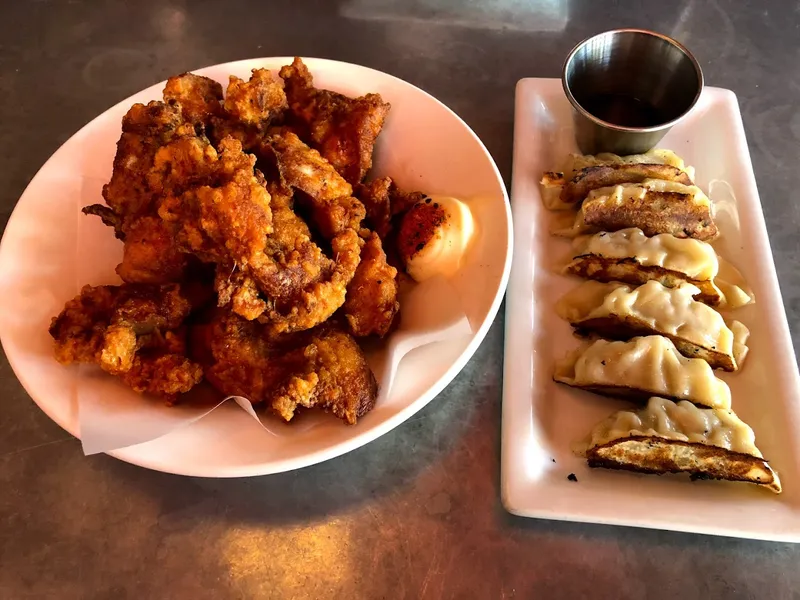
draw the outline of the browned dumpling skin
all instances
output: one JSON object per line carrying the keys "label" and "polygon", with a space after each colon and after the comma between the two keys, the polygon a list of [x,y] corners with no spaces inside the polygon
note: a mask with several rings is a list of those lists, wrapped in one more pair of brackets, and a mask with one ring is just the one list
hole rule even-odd
{"label": "browned dumpling skin", "polygon": [[684,171],[670,165],[639,163],[602,165],[587,167],[581,170],[569,181],[564,184],[560,197],[561,201],[570,204],[580,203],[592,190],[627,183],[640,183],[648,179],[659,179],[677,182],[689,186],[693,183],[688,174]]}

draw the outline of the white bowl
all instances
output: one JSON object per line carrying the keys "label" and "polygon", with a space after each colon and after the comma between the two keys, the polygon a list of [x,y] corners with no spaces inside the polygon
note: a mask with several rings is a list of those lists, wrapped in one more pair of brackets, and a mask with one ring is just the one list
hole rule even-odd
{"label": "white bowl", "polygon": [[[508,197],[497,167],[481,141],[459,117],[430,95],[400,79],[361,66],[320,59],[306,59],[317,86],[352,95],[378,92],[393,105],[376,151],[373,176],[391,175],[403,188],[459,197],[469,203],[478,223],[478,234],[459,279],[461,301],[475,331],[470,338],[438,343],[415,350],[402,361],[391,394],[355,426],[345,426],[335,417],[309,430],[287,428],[285,436],[268,435],[242,411],[226,405],[201,420],[156,439],[110,452],[116,458],[152,469],[188,475],[223,477],[259,475],[291,470],[333,458],[369,442],[399,425],[431,401],[461,370],[483,340],[497,312],[508,280],[511,255],[511,220]],[[0,339],[12,368],[31,397],[56,423],[80,438],[76,389],[99,384],[85,369],[61,366],[52,357],[52,341],[47,332],[50,320],[84,284],[113,283],[116,279],[113,269],[122,252],[95,252],[85,238],[78,244],[79,219],[81,206],[101,201],[100,188],[109,179],[123,115],[133,103],[160,99],[163,82],[130,97],[96,118],[73,136],[45,164],[22,195],[8,223],[0,249]],[[247,79],[252,68],[278,69],[292,58],[263,58],[218,65],[195,71],[226,84],[231,73]],[[81,232],[91,231],[105,244],[112,233],[95,219],[81,222]]]}

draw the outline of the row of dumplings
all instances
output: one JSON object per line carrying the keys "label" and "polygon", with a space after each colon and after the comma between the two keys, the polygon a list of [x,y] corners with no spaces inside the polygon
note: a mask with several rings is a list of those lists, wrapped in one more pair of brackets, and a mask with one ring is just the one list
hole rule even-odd
{"label": "row of dumplings", "polygon": [[555,310],[585,339],[582,345],[556,364],[553,378],[558,382],[599,394],[639,401],[645,408],[618,411],[594,428],[585,447],[585,455],[590,466],[654,473],[685,472],[696,478],[753,482],[780,494],[780,479],[756,447],[753,430],[732,412],[729,386],[714,374],[716,369],[733,372],[740,370],[747,354],[748,328],[737,320],[726,321],[718,310],[732,310],[756,301],[740,274],[720,257],[709,243],[718,235],[710,200],[694,183],[694,170],[670,150],[655,150],[643,155],[621,157],[609,154],[593,156],[572,155],[564,172],[546,172],[541,180],[544,205],[551,210],[568,210],[569,225],[553,232],[572,239],[572,252],[562,272],[587,280],[560,299]]}

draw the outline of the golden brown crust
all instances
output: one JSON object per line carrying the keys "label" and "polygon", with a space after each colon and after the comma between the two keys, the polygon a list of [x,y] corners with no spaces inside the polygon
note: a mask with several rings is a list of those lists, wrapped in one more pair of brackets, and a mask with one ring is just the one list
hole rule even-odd
{"label": "golden brown crust", "polygon": [[754,483],[777,493],[781,492],[780,480],[764,459],[714,446],[704,444],[671,440],[650,436],[630,436],[591,448],[586,452],[589,467],[627,470],[650,474],[687,473],[694,479],[716,479]]}
{"label": "golden brown crust", "polygon": [[378,94],[369,94],[354,99],[331,91],[314,88],[312,76],[301,59],[297,56],[291,64],[281,68],[280,75],[286,83],[286,93],[294,120],[304,130],[301,136],[320,152],[349,183],[354,184],[361,182],[371,167],[373,148],[391,107]]}
{"label": "golden brown crust", "polygon": [[123,132],[118,142],[111,180],[103,187],[103,196],[109,208],[123,220],[133,218],[150,211],[155,198],[147,183],[147,176],[152,166],[155,154],[159,147],[171,139],[183,121],[180,109],[155,100],[147,105],[134,104],[123,119],[122,128]]}
{"label": "golden brown crust", "polygon": [[49,331],[55,342],[55,357],[61,364],[82,363],[98,364],[105,371],[118,376],[137,391],[146,391],[172,402],[178,394],[188,391],[202,379],[202,368],[185,357],[182,326],[191,309],[191,303],[182,295],[179,285],[162,286],[138,284],[124,284],[120,286],[85,286],[79,295],[67,302],[63,311],[53,319]]}
{"label": "golden brown crust", "polygon": [[373,408],[377,394],[377,384],[359,346],[351,336],[327,325],[310,331],[275,337],[270,336],[268,330],[256,322],[248,322],[230,313],[217,312],[209,324],[197,329],[195,338],[206,361],[206,375],[210,382],[224,394],[243,396],[256,405],[265,405],[286,421],[292,420],[299,408],[321,408],[334,414],[349,424],[355,424],[357,420]]}
{"label": "golden brown crust", "polygon": [[[580,171],[568,182],[564,184],[560,196],[562,202],[573,204],[582,201],[592,190],[627,183],[640,183],[648,179],[658,179],[680,183],[686,185],[692,185],[692,181],[686,173],[675,167],[668,165],[636,163],[632,164],[603,165],[584,168]],[[545,173],[545,178],[550,180],[554,179],[554,173]]]}
{"label": "golden brown crust", "polygon": [[336,258],[333,268],[326,279],[314,283],[286,303],[277,303],[273,309],[260,318],[269,324],[272,334],[287,333],[309,329],[324,322],[334,314],[345,302],[347,286],[353,278],[360,260],[360,241],[356,232],[350,228],[333,238],[331,245],[332,253]]}
{"label": "golden brown crust", "polygon": [[670,339],[681,354],[689,358],[700,358],[706,361],[713,368],[728,371],[737,371],[738,367],[733,356],[688,341],[679,337],[655,330],[648,323],[630,316],[621,317],[617,316],[607,316],[587,319],[571,324],[579,333],[592,332],[609,339],[626,340],[637,336],[662,335]]}
{"label": "golden brown crust", "polygon": [[236,122],[247,125],[264,127],[288,107],[283,80],[273,75],[269,69],[253,69],[250,80],[246,82],[238,77],[231,76],[226,95],[224,105],[228,117]]}
{"label": "golden brown crust", "polygon": [[371,232],[361,250],[361,257],[359,265],[352,280],[348,286],[343,311],[350,328],[350,332],[357,337],[375,335],[382,337],[388,333],[400,308],[398,300],[397,270],[388,264],[379,236]]}
{"label": "golden brown crust", "polygon": [[221,84],[209,78],[189,73],[185,73],[169,78],[163,92],[164,101],[178,106],[185,120],[194,123],[206,123],[210,117],[218,115],[222,112],[221,104],[223,97]]}
{"label": "golden brown crust", "polygon": [[675,192],[648,191],[640,198],[625,198],[622,203],[609,207],[602,197],[585,200],[582,207],[584,221],[588,226],[600,231],[615,231],[628,228],[640,228],[648,238],[661,233],[668,233],[680,238],[692,238],[702,240],[711,240],[719,233],[712,219],[709,206],[695,201],[692,195]]}
{"label": "golden brown crust", "polygon": [[191,257],[181,251],[175,240],[173,228],[156,217],[147,216],[133,221],[128,225],[123,248],[123,258],[116,271],[123,281],[130,283],[152,283],[156,284],[173,282],[182,280]]}
{"label": "golden brown crust", "polygon": [[701,291],[693,298],[711,306],[718,306],[722,299],[719,291],[712,281],[691,279],[682,273],[666,269],[657,265],[649,266],[640,264],[635,258],[629,257],[618,259],[604,257],[592,254],[578,255],[565,268],[565,273],[603,282],[609,282],[616,281],[638,286],[643,284],[650,280],[656,280],[666,287],[675,288],[687,282],[697,287]]}
{"label": "golden brown crust", "polygon": [[[286,83],[265,69],[255,69],[248,82],[232,76],[224,101],[220,84],[190,72],[168,79],[163,102],[134,105],[125,116],[111,180],[103,190],[107,205],[88,206],[83,212],[99,216],[124,243],[123,260],[117,269],[126,285],[84,289],[84,294],[68,303],[51,328],[60,362],[94,362],[135,390],[158,395],[173,402],[202,378],[203,368],[186,356],[185,330],[216,300],[226,318],[227,331],[213,325],[192,327],[193,333],[212,332],[211,341],[198,351],[220,389],[257,399],[289,420],[297,407],[320,407],[351,423],[374,406],[378,386],[356,342],[341,326],[361,335],[386,335],[398,311],[396,270],[388,264],[380,237],[361,228],[367,209],[353,194],[351,182],[359,184],[371,165],[373,146],[390,106],[374,94],[354,99],[316,88],[299,58],[288,69]],[[416,196],[400,192],[387,177],[386,206],[389,221]],[[192,303],[180,292],[191,287]],[[293,106],[290,112],[285,87],[291,92]],[[339,318],[330,318],[347,303]]]}
{"label": "golden brown crust", "polygon": [[306,195],[312,210],[312,219],[324,238],[329,240],[346,229],[359,230],[366,213],[364,206],[353,195],[353,188],[332,166],[320,153],[303,143],[298,136],[292,133],[271,136],[266,143],[274,153],[282,180],[289,186],[301,191]]}

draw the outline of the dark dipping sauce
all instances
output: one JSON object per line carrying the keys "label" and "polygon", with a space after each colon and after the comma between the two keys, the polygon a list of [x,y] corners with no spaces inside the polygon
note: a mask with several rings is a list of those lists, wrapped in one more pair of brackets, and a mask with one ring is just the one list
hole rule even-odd
{"label": "dark dipping sauce", "polygon": [[618,126],[643,128],[660,125],[671,120],[654,106],[635,97],[622,94],[596,94],[579,100],[579,104],[588,112],[599,119]]}

